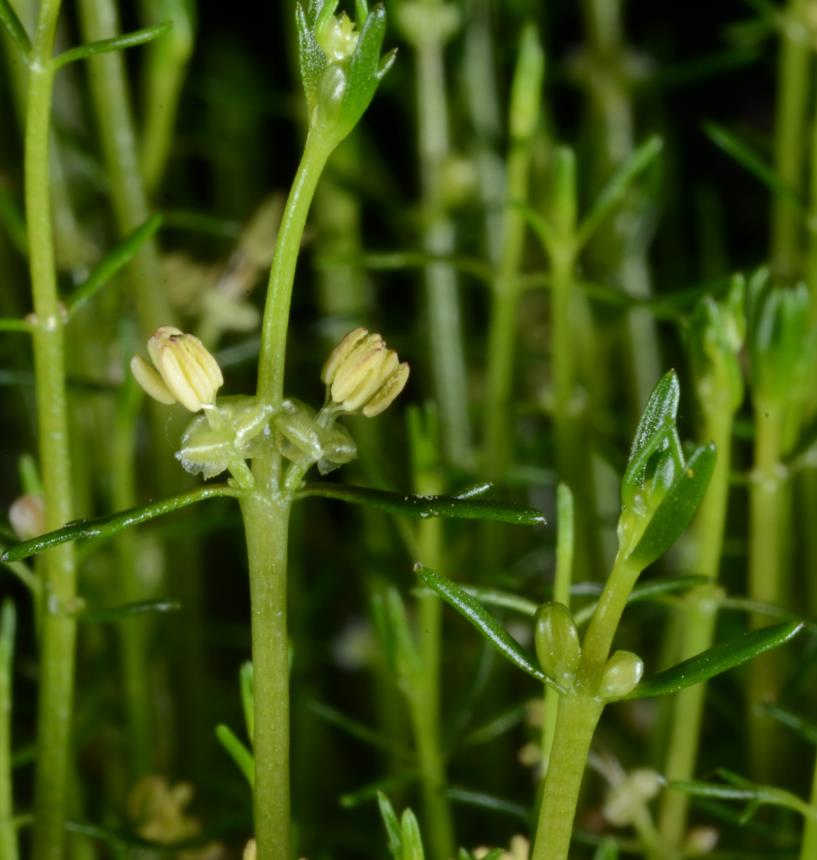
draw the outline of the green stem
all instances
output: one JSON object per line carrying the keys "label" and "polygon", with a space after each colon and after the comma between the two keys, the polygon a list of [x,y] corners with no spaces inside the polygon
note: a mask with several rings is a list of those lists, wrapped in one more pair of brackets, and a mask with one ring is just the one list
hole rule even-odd
{"label": "green stem", "polygon": [[[788,496],[785,469],[781,462],[782,417],[776,408],[755,403],[755,431],[754,464],[750,489],[749,580],[749,595],[753,600],[786,607],[783,573],[784,539],[788,526]],[[779,687],[779,659],[777,654],[766,654],[753,660],[750,666],[748,693],[750,746],[754,778],[768,782],[774,765],[775,751],[773,726],[769,718],[758,712],[756,705],[774,696]],[[761,615],[752,615],[752,627],[762,626],[767,620]]]}
{"label": "green stem", "polygon": [[[440,412],[443,444],[447,460],[453,465],[468,466],[471,454],[471,432],[468,412],[467,379],[456,271],[447,263],[438,261],[425,267],[425,294],[429,322],[430,360],[435,396]],[[454,226],[446,213],[442,193],[442,169],[449,154],[448,127],[448,114],[442,44],[436,38],[423,41],[415,46],[417,59],[418,145],[422,185],[423,204],[426,226],[423,243],[425,251],[432,255],[444,257],[453,254],[455,247]]]}
{"label": "green stem", "polygon": [[[810,817],[805,817],[804,831],[799,860],[810,860],[814,857],[817,857],[817,819]],[[810,803],[812,807],[817,807],[817,759],[815,762],[810,799]]]}
{"label": "green stem", "polygon": [[[713,592],[719,571],[728,502],[731,455],[732,411],[728,404],[705,413],[705,428],[701,438],[716,443],[717,457],[713,475],[692,527],[690,552],[693,568],[696,572],[709,577],[713,583],[690,592],[683,612],[681,642],[678,660],[684,660],[709,648],[713,642],[717,611]],[[706,684],[697,684],[682,691],[674,698],[672,727],[664,773],[668,780],[689,780],[693,777],[700,741],[700,730],[706,690]],[[660,839],[656,851],[678,851],[687,830],[688,796],[684,792],[668,791],[663,793],[659,824]],[[666,857],[666,852],[655,855],[655,860]]]}
{"label": "green stem", "polygon": [[[41,470],[45,500],[47,529],[56,529],[73,518],[64,365],[64,332],[57,292],[49,190],[49,142],[53,80],[52,57],[60,0],[43,0],[34,37],[33,61],[29,76],[25,144],[25,193],[32,289],[36,328],[33,338]],[[71,616],[43,611],[38,718],[38,750],[35,780],[35,818],[32,856],[37,860],[61,860],[63,846],[67,780],[70,770],[70,736],[74,681],[76,625]],[[76,572],[73,546],[69,542],[49,552],[45,558],[43,606],[63,605],[73,600],[76,592]]]}
{"label": "green stem", "polygon": [[[418,688],[412,700],[413,720],[422,786],[426,826],[431,855],[434,860],[447,860],[455,855],[454,829],[449,801],[445,793],[447,782],[445,759],[441,747],[440,674],[441,603],[436,594],[430,593],[418,598],[418,627],[419,653],[423,669],[417,683]],[[418,557],[426,564],[435,569],[444,569],[442,519],[422,521],[418,530]],[[432,473],[418,475],[416,486],[419,493],[434,494],[441,492],[442,487],[439,478]]]}
{"label": "green stem", "polygon": [[536,834],[530,860],[568,860],[574,820],[583,776],[595,729],[604,707],[596,698],[584,695],[569,694],[560,699],[557,724],[546,777]]}
{"label": "green stem", "polygon": [[296,266],[303,232],[309,210],[320,176],[333,147],[311,131],[307,137],[303,155],[288,197],[277,236],[276,247],[270,273],[262,330],[258,377],[257,394],[260,400],[277,408],[283,399],[283,390],[289,313]]}
{"label": "green stem", "polygon": [[13,696],[13,661],[16,619],[15,605],[7,598],[0,609],[0,856],[5,860],[17,860],[18,854],[17,834],[13,822],[14,815],[12,769],[12,724],[11,720]]}
{"label": "green stem", "polygon": [[[809,0],[789,0],[784,13],[788,25],[781,28],[781,41],[778,70],[774,148],[774,167],[779,178],[798,193],[802,190],[804,154],[806,135],[806,115],[812,50],[809,41],[805,22],[808,12]],[[772,267],[778,278],[789,279],[796,277],[799,271],[801,246],[799,212],[781,195],[776,195],[772,202],[771,247]]]}
{"label": "green stem", "polygon": [[[502,229],[502,243],[497,277],[493,286],[489,334],[486,403],[485,412],[484,464],[489,478],[495,479],[504,476],[510,459],[511,440],[512,387],[520,295],[519,275],[525,236],[526,224],[518,206],[506,208]],[[531,139],[512,143],[506,168],[507,184],[506,199],[516,204],[527,202],[532,151]]]}
{"label": "green stem", "polygon": [[288,533],[291,499],[260,490],[241,501],[246,536],[251,590],[252,650],[254,673],[254,740],[255,776],[254,799],[255,833],[258,860],[290,860],[289,703],[289,649],[287,629],[287,565]]}
{"label": "green stem", "polygon": [[561,698],[555,732],[546,775],[535,840],[530,860],[568,860],[571,836],[582,779],[595,729],[604,707],[597,691],[616,631],[629,596],[641,570],[617,558],[590,623],[582,645],[582,658],[574,690]]}

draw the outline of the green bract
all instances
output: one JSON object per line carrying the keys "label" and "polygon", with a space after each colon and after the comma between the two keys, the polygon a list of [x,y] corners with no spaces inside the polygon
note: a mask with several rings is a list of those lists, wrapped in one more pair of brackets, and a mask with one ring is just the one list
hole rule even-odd
{"label": "green bract", "polygon": [[395,55],[394,50],[381,59],[380,53],[386,27],[386,13],[381,4],[369,12],[366,0],[356,0],[357,23],[353,25],[345,15],[336,17],[337,0],[311,0],[306,9],[299,3],[296,13],[300,70],[309,113],[309,129],[324,138],[329,146],[335,146],[346,137],[359,120],[371,101],[377,86],[391,66]]}

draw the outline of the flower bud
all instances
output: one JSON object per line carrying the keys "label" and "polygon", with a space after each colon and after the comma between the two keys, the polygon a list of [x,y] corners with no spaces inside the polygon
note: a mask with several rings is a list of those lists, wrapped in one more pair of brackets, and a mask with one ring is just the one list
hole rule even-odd
{"label": "flower bud", "polygon": [[131,369],[136,379],[146,392],[160,402],[168,404],[179,402],[191,412],[197,412],[204,407],[214,403],[217,391],[223,383],[223,376],[219,365],[197,337],[170,326],[161,326],[149,340],[147,347],[153,366],[137,355],[131,360]]}
{"label": "flower bud", "polygon": [[256,860],[257,852],[256,847],[256,843],[255,839],[250,839],[246,845],[243,854],[243,860]]}
{"label": "flower bud", "polygon": [[8,515],[10,524],[16,536],[21,540],[27,540],[40,535],[46,531],[44,498],[40,494],[27,493],[15,499],[9,510]]}
{"label": "flower bud", "polygon": [[609,701],[620,699],[626,696],[637,686],[643,674],[644,666],[643,661],[635,653],[619,650],[614,653],[607,662],[600,684],[599,693],[602,698]]}
{"label": "flower bud", "polygon": [[404,388],[409,375],[408,363],[400,363],[396,352],[387,348],[380,334],[369,334],[365,328],[357,328],[346,335],[331,353],[322,370],[321,377],[327,386],[331,400],[343,411],[349,413],[360,411],[365,417],[373,417],[386,409]]}
{"label": "flower bud", "polygon": [[714,850],[719,840],[719,832],[716,828],[709,826],[698,826],[690,830],[684,843],[684,854],[691,857],[706,855]]}
{"label": "flower bud", "polygon": [[563,686],[569,689],[573,685],[573,681],[581,659],[581,648],[576,627],[569,609],[560,602],[548,602],[538,608],[535,623],[535,648],[540,665],[543,671]]}
{"label": "flower bud", "polygon": [[338,63],[349,59],[355,51],[359,36],[354,24],[344,12],[339,16],[329,15],[326,21],[316,34],[316,40],[330,63]]}

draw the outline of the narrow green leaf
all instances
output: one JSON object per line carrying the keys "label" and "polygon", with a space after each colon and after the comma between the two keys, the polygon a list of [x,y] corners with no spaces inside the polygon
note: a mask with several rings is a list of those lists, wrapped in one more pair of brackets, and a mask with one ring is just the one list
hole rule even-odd
{"label": "narrow green leaf", "polygon": [[763,712],[772,718],[794,731],[804,739],[813,745],[817,745],[817,722],[804,718],[793,712],[772,703],[765,703],[760,706]]}
{"label": "narrow green leaf", "polygon": [[[675,577],[662,578],[640,584],[633,589],[627,600],[627,605],[648,601],[681,591],[686,591],[711,581],[710,576],[689,574]],[[598,599],[584,606],[574,614],[574,621],[578,626],[589,621],[595,611],[598,604]]]}
{"label": "narrow green leaf", "polygon": [[509,815],[529,824],[529,813],[527,807],[489,794],[459,787],[451,787],[446,790],[446,797],[455,802]]}
{"label": "narrow green leaf", "polygon": [[635,699],[666,695],[705,681],[717,675],[732,669],[765,652],[784,644],[794,637],[804,626],[801,621],[769,626],[746,633],[734,639],[717,645],[664,671],[643,680],[626,698]]}
{"label": "narrow green leaf", "polygon": [[541,214],[528,204],[516,201],[509,201],[508,208],[512,211],[517,212],[535,232],[547,256],[552,259],[559,248],[559,240],[556,235],[553,225]]}
{"label": "narrow green leaf", "polygon": [[377,796],[379,809],[387,834],[389,851],[396,860],[401,860],[402,844],[402,836],[400,824],[393,807],[390,801],[383,792],[378,792]]}
{"label": "narrow green leaf", "polygon": [[108,538],[125,529],[211,498],[228,497],[238,498],[242,495],[242,491],[227,485],[207,485],[191,491],[142,506],[136,507],[114,514],[93,519],[79,520],[68,523],[62,528],[11,546],[0,557],[0,561],[9,562],[22,560],[55,546],[72,540]]}
{"label": "narrow green leaf", "polygon": [[9,0],[0,0],[0,22],[6,31],[9,37],[21,53],[26,64],[29,64],[31,60],[32,46],[28,35],[22,23],[16,13]]}
{"label": "narrow green leaf", "polygon": [[90,622],[114,622],[151,614],[162,614],[181,610],[181,605],[178,601],[167,599],[158,599],[134,602],[112,607],[83,607],[73,612],[67,613],[77,621]]}
{"label": "narrow green leaf", "polygon": [[724,784],[696,781],[671,781],[668,787],[693,796],[714,799],[747,802],[747,807],[741,818],[741,823],[749,820],[761,805],[779,806],[790,809],[806,818],[817,820],[817,809],[804,801],[792,792],[773,786],[755,784],[725,769],[718,769],[717,773],[728,782]]}
{"label": "narrow green leaf", "polygon": [[640,540],[628,557],[630,561],[638,565],[643,569],[651,564],[674,544],[687,527],[698,508],[710,481],[714,469],[716,454],[714,445],[710,444],[698,448],[688,460],[681,475],[672,486],[653,515]]}
{"label": "narrow green leaf", "polygon": [[403,812],[401,819],[402,860],[424,860],[425,857],[419,825],[413,812],[410,808],[406,808]]}
{"label": "narrow green leaf", "polygon": [[12,318],[0,318],[0,332],[17,332],[30,334],[35,330],[33,325],[28,320]]}
{"label": "narrow green leaf", "polygon": [[781,179],[771,166],[744,141],[740,139],[737,135],[716,123],[710,122],[704,124],[704,131],[711,141],[774,193],[787,201],[802,214],[806,214],[805,206],[797,191]]}
{"label": "narrow green leaf", "polygon": [[79,285],[65,303],[70,317],[112,279],[114,275],[132,260],[146,241],[157,232],[162,223],[162,216],[155,214],[117,244],[111,250],[97,265],[93,271],[83,283]]}
{"label": "narrow green leaf", "polygon": [[351,792],[345,793],[339,797],[339,802],[342,807],[350,809],[376,799],[379,795],[388,791],[405,787],[418,779],[420,775],[415,771],[402,771],[396,775],[385,777],[363,786]]}
{"label": "narrow green leaf", "polygon": [[599,226],[623,200],[627,192],[637,178],[651,165],[663,148],[663,142],[659,136],[653,136],[638,147],[610,178],[600,192],[587,216],[583,219],[577,230],[577,244],[579,249],[588,241]]}
{"label": "narrow green leaf", "polygon": [[309,700],[306,707],[321,718],[362,742],[408,760],[413,758],[412,753],[398,742],[386,737],[360,722],[323,703],[313,700]]}
{"label": "narrow green leaf", "polygon": [[609,839],[602,842],[598,847],[594,855],[593,860],[618,860],[619,854],[618,844],[613,840]]}
{"label": "narrow green leaf", "polygon": [[536,664],[534,659],[476,599],[450,580],[419,564],[414,569],[425,584],[432,588],[437,594],[464,617],[507,659],[516,666],[543,683],[549,684],[560,692],[565,692],[556,681],[545,674]]}
{"label": "narrow green leaf", "polygon": [[247,780],[251,788],[254,787],[255,775],[255,767],[253,754],[226,724],[219,724],[215,731],[217,738],[225,750],[230,756]]}
{"label": "narrow green leaf", "polygon": [[172,21],[167,21],[156,25],[107,39],[91,42],[68,50],[56,56],[53,60],[53,67],[55,71],[72,62],[82,60],[100,54],[123,50],[150,42],[165,34],[172,26]]}
{"label": "narrow green leaf", "polygon": [[545,523],[544,515],[538,510],[517,504],[501,502],[481,498],[434,495],[425,496],[407,495],[371,488],[322,482],[305,484],[296,494],[296,498],[323,497],[355,504],[366,505],[385,512],[416,519],[440,518],[489,520],[519,525],[541,525]]}

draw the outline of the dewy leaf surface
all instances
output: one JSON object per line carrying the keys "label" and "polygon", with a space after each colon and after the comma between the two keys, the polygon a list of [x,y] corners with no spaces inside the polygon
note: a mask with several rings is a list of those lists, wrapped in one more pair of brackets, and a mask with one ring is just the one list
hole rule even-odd
{"label": "dewy leaf surface", "polygon": [[637,699],[671,694],[690,686],[706,681],[715,676],[734,668],[763,653],[784,644],[794,637],[804,626],[802,622],[792,622],[784,624],[768,626],[742,635],[734,639],[717,645],[664,671],[643,680],[625,699]]}

